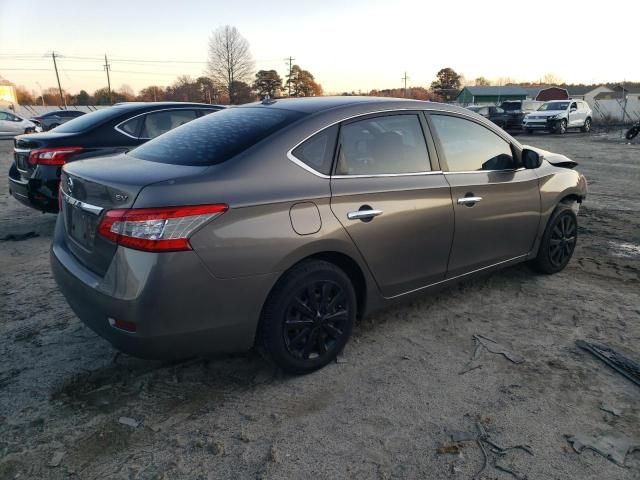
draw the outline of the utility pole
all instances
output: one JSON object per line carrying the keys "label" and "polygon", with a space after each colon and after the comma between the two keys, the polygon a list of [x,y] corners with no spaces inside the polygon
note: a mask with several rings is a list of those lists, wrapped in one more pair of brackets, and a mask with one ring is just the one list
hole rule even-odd
{"label": "utility pole", "polygon": [[55,51],[52,51],[52,56],[53,62],[58,84],[60,97],[62,104],[64,104],[66,110],[66,103],[61,87],[56,61],[56,57],[60,55],[56,55]]}
{"label": "utility pole", "polygon": [[111,65],[108,63],[107,56],[105,53],[105,63],[103,67],[106,72],[108,84],[108,88],[109,102],[111,105],[112,101],[112,96],[110,84],[110,77],[109,72]]}
{"label": "utility pole", "polygon": [[288,85],[288,96],[291,97],[291,83],[292,67],[292,63],[295,59],[290,56],[291,57],[286,58],[285,61],[288,62],[289,68],[289,73],[287,85]]}
{"label": "utility pole", "polygon": [[407,95],[407,81],[409,77],[407,75],[406,71],[404,72],[404,76],[402,79],[404,82],[404,97],[408,96]]}

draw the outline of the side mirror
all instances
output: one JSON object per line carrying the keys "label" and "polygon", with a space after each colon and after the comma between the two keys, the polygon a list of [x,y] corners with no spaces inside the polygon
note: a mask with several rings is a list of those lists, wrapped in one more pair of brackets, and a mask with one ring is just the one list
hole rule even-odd
{"label": "side mirror", "polygon": [[542,159],[538,153],[532,150],[528,149],[524,149],[521,155],[524,168],[529,169],[535,169],[540,167],[542,163]]}

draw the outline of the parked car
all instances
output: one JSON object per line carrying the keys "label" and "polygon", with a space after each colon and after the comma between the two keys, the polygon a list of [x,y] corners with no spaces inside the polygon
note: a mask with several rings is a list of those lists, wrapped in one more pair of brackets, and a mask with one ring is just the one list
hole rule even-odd
{"label": "parked car", "polygon": [[0,137],[11,137],[26,133],[41,131],[40,127],[35,123],[19,116],[12,112],[4,111],[0,111]]}
{"label": "parked car", "polygon": [[72,120],[51,131],[34,135],[23,135],[15,138],[14,160],[9,172],[9,189],[14,198],[28,206],[46,212],[56,213],[58,209],[58,190],[61,168],[65,163],[97,156],[125,152],[157,136],[194,119],[225,107],[205,104],[169,102],[139,103],[124,103],[87,114]]}
{"label": "parked car", "polygon": [[588,132],[591,130],[592,118],[592,110],[586,102],[581,100],[555,100],[553,101],[545,102],[538,110],[525,116],[522,124],[523,128],[527,133],[531,133],[535,130],[545,130],[553,133],[564,134],[568,128],[578,128],[583,132]]}
{"label": "parked car", "polygon": [[538,109],[544,102],[533,100],[509,100],[501,103],[500,107],[504,110],[507,115],[506,128],[509,129],[521,129],[523,120],[526,115]]}
{"label": "parked car", "polygon": [[506,129],[508,120],[508,116],[502,108],[494,106],[474,106],[476,105],[467,107],[470,110],[488,119],[500,127]]}
{"label": "parked car", "polygon": [[460,107],[429,102],[371,97],[319,97],[273,100],[231,108],[186,124],[123,155],[64,164],[61,185],[62,214],[58,216],[51,252],[51,264],[57,284],[80,319],[120,349],[136,356],[163,358],[246,350],[256,344],[281,367],[302,374],[320,368],[335,358],[349,338],[355,319],[385,306],[478,273],[529,260],[544,273],[561,271],[571,258],[577,239],[577,207],[587,195],[586,181],[569,158],[523,145],[492,123]]}
{"label": "parked car", "polygon": [[60,125],[85,114],[85,112],[74,110],[54,110],[32,118],[32,121],[38,122],[42,127],[43,131],[48,131]]}

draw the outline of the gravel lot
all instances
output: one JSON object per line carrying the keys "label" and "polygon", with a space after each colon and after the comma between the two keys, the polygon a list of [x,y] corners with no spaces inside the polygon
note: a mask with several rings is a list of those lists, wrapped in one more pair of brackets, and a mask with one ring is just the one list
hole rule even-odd
{"label": "gravel lot", "polygon": [[[519,448],[498,456],[485,446],[489,461],[480,479],[582,479],[640,479],[640,451],[627,456],[626,469],[589,450],[577,455],[565,437],[578,434],[610,434],[630,436],[640,446],[639,388],[575,346],[575,340],[585,338],[604,343],[640,361],[640,143],[626,144],[618,133],[519,136],[521,141],[574,157],[590,182],[590,195],[580,212],[580,239],[574,258],[564,273],[541,277],[522,265],[452,287],[406,306],[391,309],[360,322],[340,361],[306,377],[288,377],[270,367],[256,354],[164,364],[120,355],[78,321],[58,292],[49,271],[48,248],[56,217],[26,209],[9,196],[5,177],[11,160],[12,141],[0,141],[0,238],[11,233],[35,232],[40,236],[23,241],[0,241],[0,478],[134,478],[146,479],[299,478],[303,479],[472,478],[483,466],[482,444],[470,441],[451,442],[451,431],[477,432],[478,424],[502,447],[528,444],[534,456]],[[493,339],[506,347],[521,364],[485,351],[471,364],[475,333]]]}

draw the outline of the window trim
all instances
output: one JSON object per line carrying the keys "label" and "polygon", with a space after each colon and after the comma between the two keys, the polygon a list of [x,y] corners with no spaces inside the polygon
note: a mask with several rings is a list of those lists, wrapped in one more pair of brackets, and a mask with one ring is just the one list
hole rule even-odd
{"label": "window trim", "polygon": [[[347,116],[332,122],[316,130],[298,142],[286,152],[287,158],[293,163],[320,178],[327,179],[369,178],[384,177],[394,177],[428,175],[443,174],[440,163],[440,158],[436,147],[431,125],[429,123],[427,117],[430,112],[445,112],[458,113],[448,110],[440,110],[422,109],[413,107],[411,108],[398,108],[378,110]],[[317,171],[293,155],[292,151],[310,138],[324,130],[333,126],[339,124],[352,120],[370,116],[376,116],[379,114],[393,114],[399,112],[410,114],[413,112],[419,117],[426,143],[432,170],[423,172],[392,174],[348,175],[326,175]],[[336,143],[336,156],[339,150],[339,142]],[[472,118],[470,115],[460,114],[460,116]],[[332,167],[332,173],[335,163],[335,158]]]}
{"label": "window trim", "polygon": [[507,169],[452,171],[449,170],[449,166],[440,140],[431,120],[431,114],[436,115],[449,116],[470,121],[486,129],[500,138],[508,144],[512,152],[513,158],[517,165],[521,163],[521,150],[517,144],[507,138],[503,135],[474,118],[470,116],[458,114],[457,112],[447,111],[437,111],[433,110],[426,113],[427,120],[431,130],[441,164],[442,171],[444,175],[461,174],[469,174],[473,173],[477,174],[490,173],[510,173],[517,172],[525,169],[521,165],[516,168]]}
{"label": "window trim", "polygon": [[121,125],[141,116],[153,113],[165,111],[194,110],[196,114],[194,120],[202,117],[203,116],[198,116],[199,110],[205,110],[200,107],[196,107],[190,106],[192,107],[175,108],[177,107],[166,108],[155,110],[146,111],[135,115],[124,120],[120,122],[113,127],[116,131],[126,136],[135,140],[143,140],[147,141],[152,139],[147,137],[133,136],[121,129]]}

